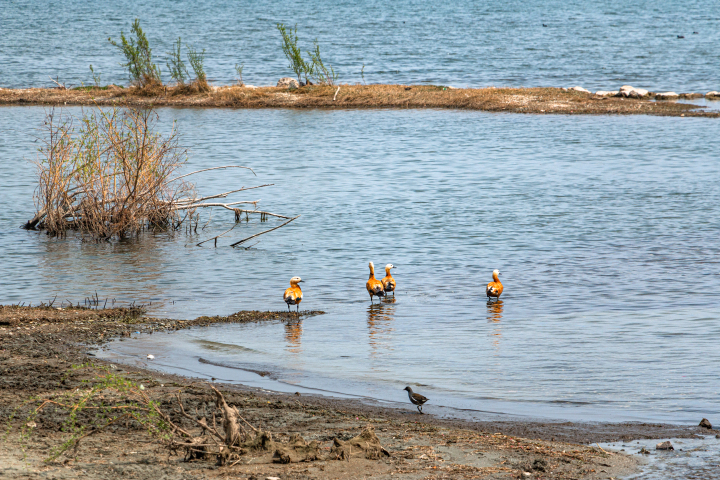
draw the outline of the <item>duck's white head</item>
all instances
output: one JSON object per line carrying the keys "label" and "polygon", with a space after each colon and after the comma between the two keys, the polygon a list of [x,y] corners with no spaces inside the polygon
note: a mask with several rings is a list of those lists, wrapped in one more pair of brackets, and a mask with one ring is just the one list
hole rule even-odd
{"label": "duck's white head", "polygon": [[500,275],[500,271],[498,269],[494,269],[496,270],[493,270],[493,274],[494,276],[498,276]]}
{"label": "duck's white head", "polygon": [[395,266],[391,264],[387,264],[385,267],[386,271],[387,271],[393,268],[397,268]]}
{"label": "duck's white head", "polygon": [[291,278],[290,283],[292,285],[296,285],[302,281],[301,277],[296,276]]}

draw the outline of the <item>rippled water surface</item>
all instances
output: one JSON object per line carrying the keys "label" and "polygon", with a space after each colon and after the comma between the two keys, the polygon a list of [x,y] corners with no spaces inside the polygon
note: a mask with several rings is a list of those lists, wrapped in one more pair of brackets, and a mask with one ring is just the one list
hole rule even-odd
{"label": "rippled water surface", "polygon": [[[611,444],[602,444],[602,448],[619,450],[629,454],[635,454],[646,462],[639,473],[626,478],[634,480],[668,480],[709,479],[716,478],[720,462],[720,440],[713,435],[708,435],[694,439],[647,439]],[[659,451],[655,449],[657,444],[670,440],[675,450],[669,451]],[[640,448],[645,448],[650,454],[639,454]]]}
{"label": "rippled water surface", "polygon": [[[190,169],[237,163],[254,166],[257,178],[245,171],[210,171],[196,177],[201,195],[269,182],[276,186],[246,193],[268,211],[301,216],[295,223],[263,237],[251,250],[228,248],[228,243],[278,223],[243,223],[215,248],[193,245],[228,228],[231,212],[215,211],[206,231],[188,237],[183,234],[147,236],[140,240],[96,245],[71,237],[61,241],[17,228],[33,214],[33,129],[41,124],[44,110],[37,107],[0,107],[0,252],[0,302],[80,301],[97,291],[101,298],[152,303],[151,314],[181,318],[230,313],[243,309],[283,309],[282,293],[293,274],[305,278],[303,309],[322,309],[328,313],[287,325],[280,323],[221,326],[142,338],[113,345],[113,356],[156,354],[157,364],[231,381],[247,380],[242,369],[268,371],[289,389],[315,388],[402,402],[405,384],[415,385],[438,406],[573,419],[693,422],[720,414],[717,396],[720,355],[720,277],[718,273],[720,206],[720,139],[717,120],[691,118],[539,116],[443,111],[271,111],[160,109],[164,127],[176,119],[191,150]],[[395,263],[398,289],[395,301],[371,305],[364,288],[370,259],[378,266]],[[483,290],[493,268],[500,268],[505,288],[501,303],[487,305]]]}
{"label": "rippled water surface", "polygon": [[91,63],[104,83],[127,84],[120,55],[106,40],[118,38],[122,29],[127,33],[134,18],[140,18],[166,82],[170,80],[166,54],[177,37],[207,51],[206,69],[211,84],[235,83],[235,64],[244,64],[244,82],[256,85],[274,85],[280,77],[291,75],[281,51],[276,22],[297,25],[302,49],[309,50],[317,37],[325,60],[336,68],[342,82],[361,82],[362,65],[367,83],[438,83],[459,86],[583,86],[590,89],[615,89],[626,83],[656,91],[673,90],[679,92],[720,90],[720,22],[714,0],[619,1],[591,2],[586,0],[482,1],[427,2],[414,0],[385,1],[289,1],[279,2],[241,1],[196,2],[161,0],[89,2],[85,1],[41,2],[30,0],[4,0],[0,5],[0,87],[56,86],[47,78],[51,76],[69,85],[92,84]]}

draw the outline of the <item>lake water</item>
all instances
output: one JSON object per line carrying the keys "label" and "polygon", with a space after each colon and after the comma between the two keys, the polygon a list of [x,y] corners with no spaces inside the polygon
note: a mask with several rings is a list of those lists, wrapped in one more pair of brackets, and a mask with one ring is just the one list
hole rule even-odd
{"label": "lake water", "polygon": [[[156,366],[209,377],[292,390],[317,389],[402,403],[408,383],[433,400],[425,410],[448,408],[562,419],[696,423],[704,416],[718,423],[720,289],[718,228],[720,224],[720,129],[716,120],[641,116],[539,116],[432,110],[324,111],[197,109],[161,109],[163,127],[176,120],[191,151],[189,170],[237,163],[254,167],[257,178],[246,171],[210,171],[196,177],[201,195],[270,182],[276,186],[243,195],[271,212],[302,216],[289,226],[265,236],[251,250],[229,248],[230,242],[279,223],[242,223],[216,248],[194,244],[227,229],[233,222],[231,212],[216,210],[206,230],[196,235],[148,235],[137,241],[97,244],[72,237],[60,240],[17,228],[33,214],[35,127],[41,124],[45,110],[38,107],[4,107],[0,109],[0,252],[0,302],[80,301],[96,292],[101,299],[150,304],[153,315],[184,318],[249,309],[285,309],[281,294],[294,274],[305,279],[303,308],[328,312],[293,324],[225,325],[116,343],[107,354],[133,362],[155,353]],[[398,286],[395,301],[372,305],[364,288],[370,260],[379,268],[393,262]],[[483,289],[495,267],[501,269],[505,290],[501,303],[487,304]],[[247,370],[272,372],[268,378],[248,374]]]}
{"label": "lake water", "polygon": [[143,0],[38,2],[31,0],[3,0],[0,18],[0,87],[56,86],[47,77],[52,76],[69,85],[92,84],[91,63],[104,83],[127,84],[120,54],[107,42],[108,36],[117,40],[122,29],[128,34],[133,18],[139,18],[151,44],[155,58],[168,82],[167,53],[179,35],[185,42],[206,49],[206,70],[211,84],[235,83],[235,64],[244,64],[244,82],[256,85],[274,85],[280,77],[292,75],[283,56],[275,23],[297,24],[301,47],[308,51],[317,37],[325,60],[336,68],[342,83],[362,82],[362,65],[367,83],[436,83],[457,86],[573,86],[609,90],[626,83],[656,91],[673,90],[677,92],[720,90],[720,27],[714,0],[611,1],[598,3],[585,0],[490,1],[476,2],[465,0],[429,4],[420,0],[378,1],[297,1],[271,2],[226,0],[204,4],[189,1]]}
{"label": "lake water", "polygon": [[[717,477],[717,472],[720,465],[720,440],[713,435],[706,435],[698,438],[688,439],[645,439],[598,445],[602,448],[609,450],[621,451],[642,458],[646,463],[639,473],[626,477],[629,480],[668,480],[709,479]],[[675,449],[671,451],[659,451],[654,448],[658,443],[670,440]],[[637,453],[644,447],[650,454],[641,454]]]}

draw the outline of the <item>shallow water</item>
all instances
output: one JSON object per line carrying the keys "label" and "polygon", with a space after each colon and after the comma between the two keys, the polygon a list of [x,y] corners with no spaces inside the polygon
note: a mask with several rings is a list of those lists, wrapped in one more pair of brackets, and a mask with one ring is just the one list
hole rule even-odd
{"label": "shallow water", "polygon": [[[720,465],[720,440],[713,435],[708,435],[701,438],[693,439],[663,439],[637,440],[630,442],[621,442],[609,444],[601,444],[602,448],[609,450],[623,451],[628,454],[632,453],[642,458],[647,464],[643,466],[640,473],[627,477],[630,480],[667,480],[708,479],[717,478]],[[667,440],[671,441],[675,450],[671,451],[659,451],[654,448],[657,444]],[[643,447],[651,453],[648,454],[637,454]]]}
{"label": "shallow water", "polygon": [[334,66],[342,82],[352,83],[364,80],[369,83],[431,83],[458,86],[581,86],[594,90],[610,90],[627,83],[654,91],[703,92],[720,89],[717,65],[720,33],[714,0],[624,2],[619,0],[597,3],[584,0],[487,1],[422,2],[416,0],[311,2],[290,0],[284,2],[220,1],[201,5],[189,1],[145,0],[38,2],[30,0],[4,0],[0,22],[0,87],[54,86],[49,75],[68,85],[93,84],[89,64],[101,75],[101,83],[127,84],[120,53],[106,41],[110,37],[117,40],[122,29],[127,34],[134,18],[140,18],[166,82],[170,80],[165,58],[179,35],[184,42],[206,49],[206,72],[211,83],[227,84],[236,82],[235,64],[244,64],[244,81],[256,85],[274,85],[281,76],[293,76],[282,54],[276,22],[297,25],[301,48],[309,50],[317,37],[325,61]]}
{"label": "shallow water", "polygon": [[[278,222],[241,224],[216,248],[193,245],[228,228],[232,214],[217,210],[207,230],[197,235],[147,236],[140,240],[97,245],[72,238],[58,240],[16,228],[32,215],[34,143],[28,133],[42,122],[43,108],[0,107],[0,196],[1,302],[80,301],[93,294],[125,304],[134,301],[151,305],[153,315],[185,318],[250,309],[283,309],[282,293],[293,274],[305,278],[303,309],[324,309],[328,314],[305,319],[299,324],[227,325],[172,334],[169,347],[160,346],[161,334],[113,345],[117,356],[125,347],[156,354],[159,362],[230,381],[247,381],[248,376],[237,368],[268,371],[281,383],[404,402],[403,386],[414,385],[436,405],[553,418],[690,422],[720,414],[717,397],[720,333],[718,255],[720,139],[716,120],[687,118],[535,116],[443,111],[270,111],[161,109],[164,125],[176,119],[192,149],[190,169],[237,163],[255,167],[257,178],[244,171],[204,173],[196,179],[201,194],[272,182],[276,186],[247,194],[267,210],[301,216],[295,223],[264,237],[251,249],[232,250],[227,244]],[[396,302],[371,306],[365,288],[368,261],[395,264],[398,287]],[[506,291],[500,304],[487,304],[483,290],[493,268],[500,268]]]}

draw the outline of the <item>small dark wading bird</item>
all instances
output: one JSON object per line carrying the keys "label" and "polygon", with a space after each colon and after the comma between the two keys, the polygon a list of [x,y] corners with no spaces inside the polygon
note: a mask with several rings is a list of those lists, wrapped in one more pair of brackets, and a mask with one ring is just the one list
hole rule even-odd
{"label": "small dark wading bird", "polygon": [[385,266],[386,276],[381,280],[385,293],[387,294],[392,291],[394,298],[394,291],[396,287],[396,283],[395,279],[391,275],[391,269],[396,268],[393,264],[388,264]]}
{"label": "small dark wading bird", "polygon": [[385,296],[385,292],[381,281],[376,279],[374,275],[374,266],[373,262],[369,262],[369,266],[370,272],[368,281],[366,283],[366,288],[371,298],[371,303],[373,300],[373,296],[381,297]]}
{"label": "small dark wading bird", "polygon": [[489,300],[492,296],[499,300],[499,298],[503,291],[503,286],[499,279],[500,272],[497,269],[493,271],[493,281],[488,284],[486,288],[486,294]]}
{"label": "small dark wading bird", "polygon": [[298,283],[302,282],[302,279],[299,277],[293,277],[290,281],[291,287],[285,290],[283,297],[284,300],[288,306],[289,311],[291,311],[290,306],[295,304],[297,307],[297,312],[299,316],[299,305],[302,300],[303,295]]}
{"label": "small dark wading bird", "polygon": [[423,396],[412,391],[411,387],[407,386],[404,390],[408,391],[408,396],[412,404],[416,405],[418,410],[420,414],[423,414],[422,409],[423,404],[429,400]]}

